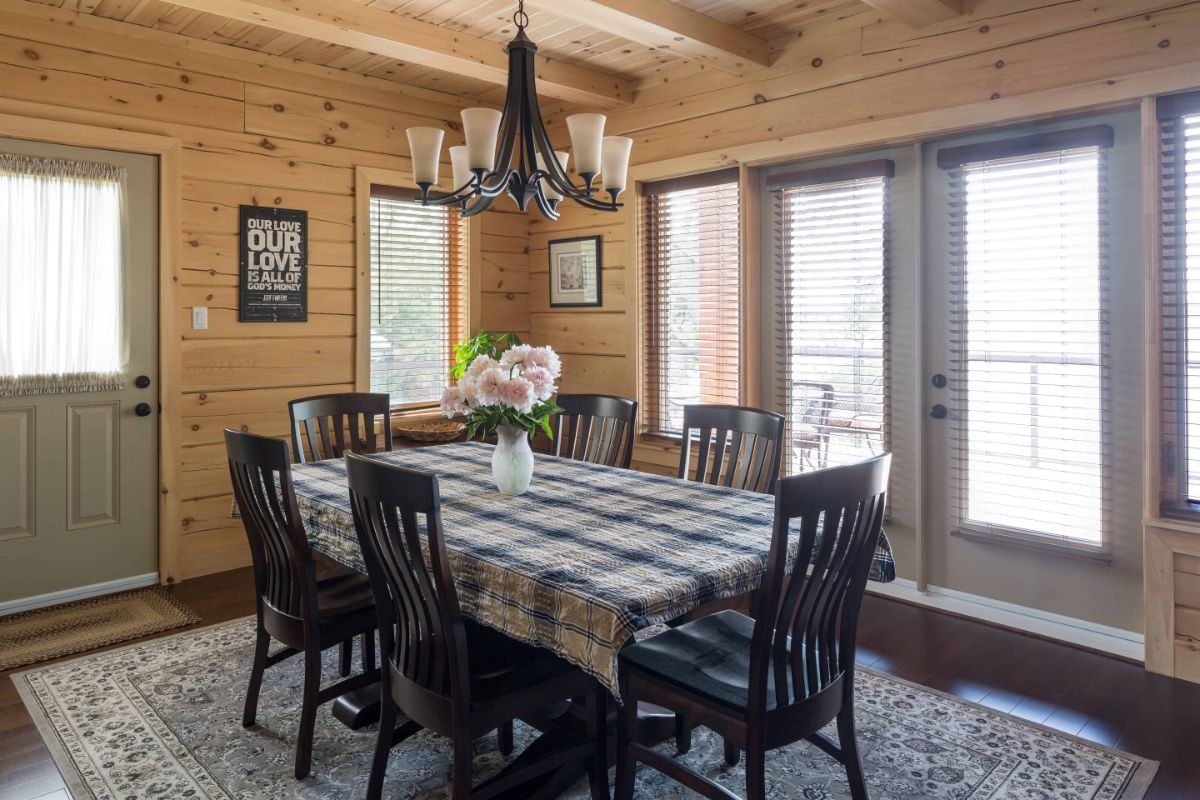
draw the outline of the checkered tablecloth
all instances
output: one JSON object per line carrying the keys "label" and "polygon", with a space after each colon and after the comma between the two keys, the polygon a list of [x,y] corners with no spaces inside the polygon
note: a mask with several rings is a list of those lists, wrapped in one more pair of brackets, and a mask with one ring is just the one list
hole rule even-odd
{"label": "checkered tablecloth", "polygon": [[[493,447],[475,442],[381,453],[378,460],[435,473],[439,478],[445,539],[461,607],[471,617],[521,641],[548,648],[598,678],[616,693],[616,654],[636,630],[673,619],[713,601],[743,594],[759,587],[769,551],[774,497],[537,454],[533,483],[526,494],[512,499],[496,492],[489,467]],[[365,570],[352,519],[343,460],[338,459],[294,466],[293,475],[299,505],[313,549],[355,569]],[[872,566],[872,578],[886,581],[895,578],[890,548],[884,540]]]}

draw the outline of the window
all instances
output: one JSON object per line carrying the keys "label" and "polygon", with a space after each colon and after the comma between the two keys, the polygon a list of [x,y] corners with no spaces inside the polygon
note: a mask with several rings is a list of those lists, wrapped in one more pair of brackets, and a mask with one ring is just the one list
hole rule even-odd
{"label": "window", "polygon": [[416,409],[439,403],[452,363],[453,346],[465,334],[465,227],[456,208],[423,206],[409,194],[373,185],[370,204],[371,263],[370,268],[370,391],[390,393],[393,406]]}
{"label": "window", "polygon": [[1105,254],[1105,151],[1113,139],[1111,127],[1094,127],[942,150],[938,154],[939,165],[951,170],[951,371],[948,395],[952,403],[951,490],[958,530],[1054,541],[1060,545],[1100,549],[1104,545],[1109,514],[1107,386],[1107,269]]}
{"label": "window", "polygon": [[1157,102],[1162,134],[1162,292],[1161,299],[1163,360],[1162,364],[1161,417],[1163,426],[1162,503],[1164,513],[1194,512],[1200,508],[1200,92],[1163,98]]}
{"label": "window", "polygon": [[0,154],[0,396],[112,389],[124,387],[127,352],[122,317],[123,294],[125,169],[107,164]]}
{"label": "window", "polygon": [[796,472],[852,463],[887,450],[887,391],[888,365],[887,214],[888,180],[894,173],[892,162],[881,160],[775,176],[767,182],[773,194],[777,317],[785,328],[777,333],[777,406],[786,410],[790,447],[786,452],[785,471]]}
{"label": "window", "polygon": [[684,405],[700,403],[739,403],[740,298],[740,220],[738,174],[734,168],[684,179],[651,183],[645,187],[644,219],[646,324],[643,399],[643,430],[651,433],[680,434]]}

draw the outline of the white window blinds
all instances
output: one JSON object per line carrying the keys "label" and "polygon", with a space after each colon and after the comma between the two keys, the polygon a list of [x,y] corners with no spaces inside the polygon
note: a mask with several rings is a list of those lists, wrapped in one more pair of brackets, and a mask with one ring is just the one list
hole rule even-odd
{"label": "white window blinds", "polygon": [[768,181],[774,203],[775,298],[782,329],[776,333],[776,407],[786,410],[790,448],[785,451],[784,470],[791,473],[853,463],[886,450],[888,407],[887,214],[888,180],[895,172],[891,161],[873,161],[776,176]]}
{"label": "white window blinds", "polygon": [[1162,424],[1162,512],[1169,514],[1190,514],[1200,510],[1200,320],[1200,92],[1158,99],[1158,112],[1162,135],[1161,188],[1162,196],[1161,305],[1162,375],[1160,415]]}
{"label": "white window blinds", "polygon": [[1103,548],[1109,515],[1107,385],[1107,269],[1105,247],[1105,148],[1111,145],[1111,128],[1095,127],[939,151],[939,164],[951,170],[951,375],[951,492],[959,531],[1048,540],[1065,547]]}
{"label": "white window blinds", "polygon": [[465,253],[462,224],[457,210],[444,207],[424,207],[406,194],[383,187],[372,187],[371,203],[370,328],[370,365],[371,391],[389,393],[393,406],[415,408],[437,404],[448,379],[454,343],[464,335]]}
{"label": "white window blinds", "polygon": [[649,184],[644,187],[643,241],[645,246],[646,346],[643,381],[643,431],[676,435],[680,433],[684,405],[700,403],[737,404],[739,398],[740,302],[740,221],[738,172],[733,169],[682,179]]}
{"label": "white window blinds", "polygon": [[124,387],[127,353],[123,322],[123,270],[125,246],[125,169],[113,165],[0,153],[0,396],[102,390]]}

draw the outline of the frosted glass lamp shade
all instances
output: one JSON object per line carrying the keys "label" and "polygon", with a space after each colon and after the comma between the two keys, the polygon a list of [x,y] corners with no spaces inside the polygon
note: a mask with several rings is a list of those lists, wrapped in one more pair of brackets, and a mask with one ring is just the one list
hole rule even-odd
{"label": "frosted glass lamp shade", "polygon": [[501,123],[502,115],[500,111],[487,108],[469,108],[461,111],[461,115],[471,169],[482,169],[490,172],[494,169],[495,152],[499,128]]}
{"label": "frosted glass lamp shade", "polygon": [[413,127],[407,129],[407,135],[410,147],[410,152],[413,168],[413,179],[416,184],[436,184],[438,179],[438,171],[441,147],[444,134],[442,129],[430,127]]}
{"label": "frosted glass lamp shade", "polygon": [[569,130],[572,148],[575,156],[576,170],[580,175],[595,175],[601,171],[602,142],[606,118],[603,114],[586,113],[567,116],[566,121]]}
{"label": "frosted glass lamp shade", "polygon": [[458,191],[472,181],[474,177],[470,170],[468,148],[464,145],[449,147],[452,168],[453,186],[453,191]]}
{"label": "frosted glass lamp shade", "polygon": [[602,153],[602,166],[603,188],[611,192],[621,192],[626,188],[627,174],[630,155],[633,142],[632,138],[619,136],[609,136],[603,138]]}
{"label": "frosted glass lamp shade", "polygon": [[[548,180],[542,179],[541,184],[542,191],[547,200],[560,201],[563,195],[555,190]],[[564,172],[566,172],[568,161],[571,154],[567,151],[555,151],[555,155]],[[535,155],[538,169],[542,171],[546,171],[546,164],[540,152]]]}

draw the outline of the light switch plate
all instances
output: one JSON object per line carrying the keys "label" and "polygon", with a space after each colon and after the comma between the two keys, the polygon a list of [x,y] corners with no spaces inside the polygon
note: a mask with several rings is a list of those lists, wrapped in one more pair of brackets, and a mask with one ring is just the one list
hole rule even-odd
{"label": "light switch plate", "polygon": [[192,307],[192,324],[193,330],[206,330],[208,327],[208,307]]}

